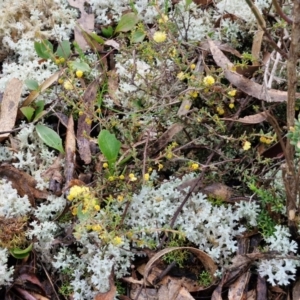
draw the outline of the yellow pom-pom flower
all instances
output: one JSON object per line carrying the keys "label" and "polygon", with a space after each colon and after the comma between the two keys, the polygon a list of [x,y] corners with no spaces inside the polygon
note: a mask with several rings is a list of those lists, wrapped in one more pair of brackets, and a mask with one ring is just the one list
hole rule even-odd
{"label": "yellow pom-pom flower", "polygon": [[193,98],[197,98],[198,94],[198,92],[196,91],[192,91],[191,93],[190,91],[190,96]]}
{"label": "yellow pom-pom flower", "polygon": [[161,24],[162,23],[166,23],[169,19],[167,15],[163,14],[162,14],[160,19],[157,21]]}
{"label": "yellow pom-pom flower", "polygon": [[206,76],[205,78],[204,76],[203,83],[205,86],[210,86],[214,85],[215,81],[215,79],[211,76]]}
{"label": "yellow pom-pom flower", "polygon": [[132,181],[136,181],[137,179],[133,173],[130,173],[129,176],[129,180]]}
{"label": "yellow pom-pom flower", "polygon": [[185,76],[184,72],[181,72],[177,74],[177,78],[182,81],[183,80],[186,78],[186,74]]}
{"label": "yellow pom-pom flower", "polygon": [[228,92],[228,94],[229,96],[234,97],[235,96],[237,91],[234,89]]}
{"label": "yellow pom-pom flower", "polygon": [[243,150],[246,151],[250,149],[251,147],[251,143],[249,141],[245,141],[243,145]]}
{"label": "yellow pom-pom flower", "polygon": [[79,70],[77,70],[76,73],[77,78],[82,78],[83,74],[83,71]]}
{"label": "yellow pom-pom flower", "polygon": [[194,170],[194,171],[199,169],[199,164],[195,163],[194,163],[191,165],[191,169]]}
{"label": "yellow pom-pom flower", "polygon": [[72,84],[69,80],[65,80],[63,86],[66,90],[73,90],[74,88]]}
{"label": "yellow pom-pom flower", "polygon": [[223,108],[221,107],[217,107],[216,109],[219,115],[223,115],[225,112]]}
{"label": "yellow pom-pom flower", "polygon": [[70,189],[69,196],[68,194],[67,199],[71,201],[77,198],[81,197],[86,194],[89,194],[90,192],[88,187],[84,187],[76,185],[74,187],[73,185]]}
{"label": "yellow pom-pom flower", "polygon": [[122,195],[118,195],[117,198],[118,201],[121,202],[124,200],[124,196]]}
{"label": "yellow pom-pom flower", "polygon": [[230,103],[229,106],[230,109],[232,109],[236,106],[235,105],[234,103]]}
{"label": "yellow pom-pom flower", "polygon": [[191,70],[193,70],[197,67],[196,66],[195,64],[191,64],[190,67]]}
{"label": "yellow pom-pom flower", "polygon": [[153,40],[158,43],[162,43],[166,41],[167,35],[165,32],[161,31],[156,31],[153,36]]}
{"label": "yellow pom-pom flower", "polygon": [[114,236],[113,242],[112,240],[113,245],[118,246],[122,244],[123,242],[122,238],[117,236],[115,238]]}

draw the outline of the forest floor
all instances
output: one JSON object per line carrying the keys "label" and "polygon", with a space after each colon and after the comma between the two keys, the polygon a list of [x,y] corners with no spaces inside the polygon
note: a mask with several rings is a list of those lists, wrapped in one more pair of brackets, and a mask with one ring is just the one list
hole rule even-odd
{"label": "forest floor", "polygon": [[[299,175],[300,123],[297,119],[300,106],[297,85],[288,85],[288,80],[297,79],[297,65],[292,63],[293,41],[297,27],[289,16],[299,8],[288,2],[283,6],[273,0],[273,6],[247,6],[235,14],[233,4],[224,7],[224,1],[155,1],[142,10],[133,0],[116,14],[115,4],[100,19],[101,5],[93,0],[87,2],[69,0],[69,4],[79,11],[75,29],[69,39],[45,38],[23,42],[3,55],[1,84],[7,77],[0,104],[0,271],[0,299],[68,299],[72,300],[145,299],[300,299],[298,270],[299,262]],[[12,45],[17,33],[12,30],[9,38],[1,36],[3,45]],[[33,64],[31,75],[13,74],[10,69],[30,69]],[[32,60],[30,67],[20,61],[25,53]],[[25,43],[31,43],[32,50],[26,50]],[[45,2],[40,9],[46,14]],[[20,25],[16,31],[26,29]]]}

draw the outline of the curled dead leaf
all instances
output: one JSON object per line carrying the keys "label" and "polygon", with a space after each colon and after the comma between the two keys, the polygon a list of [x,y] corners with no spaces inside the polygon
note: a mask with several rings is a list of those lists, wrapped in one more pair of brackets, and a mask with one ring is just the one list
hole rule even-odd
{"label": "curled dead leaf", "polygon": [[237,122],[245,124],[258,124],[264,121],[266,121],[268,116],[266,112],[263,112],[259,113],[252,115],[237,119],[229,118],[220,118],[223,120]]}
{"label": "curled dead leaf", "polygon": [[45,191],[38,190],[36,187],[36,182],[34,178],[25,172],[18,169],[10,165],[9,165],[4,164],[0,166],[0,178],[3,178],[11,182],[13,188],[17,190],[18,194],[22,197],[25,195],[27,195],[30,202],[33,207],[35,204],[35,198],[44,199],[48,198],[48,193]]}
{"label": "curled dead leaf", "polygon": [[[234,66],[212,40],[208,41],[210,48],[211,52],[216,63],[220,67],[224,70],[225,77],[229,80],[231,84],[232,84],[245,93],[260,100],[271,102],[283,102],[287,101],[287,92],[274,89],[267,89],[266,87],[248,79],[234,71],[233,72]],[[300,93],[296,93],[296,97],[300,99]]]}
{"label": "curled dead leaf", "polygon": [[180,250],[187,250],[193,253],[203,265],[205,270],[210,274],[214,281],[216,280],[215,275],[216,269],[217,271],[217,267],[216,265],[210,256],[204,252],[196,248],[190,247],[169,247],[171,248],[166,248],[156,253],[148,262],[145,267],[144,276],[144,280],[145,284],[148,281],[150,272],[154,264],[164,255],[173,251]]}
{"label": "curled dead leaf", "polygon": [[[0,116],[0,127],[2,132],[11,131],[15,124],[16,119],[18,110],[18,107],[21,95],[22,90],[23,82],[16,78],[12,78],[7,84],[4,93],[3,98],[1,103]],[[10,133],[8,132],[0,135],[0,142],[8,137]]]}

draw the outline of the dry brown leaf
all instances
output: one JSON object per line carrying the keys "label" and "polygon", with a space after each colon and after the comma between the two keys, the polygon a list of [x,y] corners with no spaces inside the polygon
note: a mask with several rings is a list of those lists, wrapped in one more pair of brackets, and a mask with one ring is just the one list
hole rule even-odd
{"label": "dry brown leaf", "polygon": [[189,111],[191,107],[192,103],[192,101],[188,99],[184,99],[182,102],[178,111],[177,114],[180,117],[186,115]]}
{"label": "dry brown leaf", "polygon": [[[216,64],[224,70],[225,77],[234,85],[239,89],[245,93],[260,100],[271,102],[285,102],[287,99],[287,92],[273,89],[266,90],[264,86],[254,82],[233,71],[231,71],[234,66],[216,45],[212,40],[209,40],[210,49]],[[296,97],[300,99],[300,93],[296,93]]]}
{"label": "dry brown leaf", "polygon": [[172,280],[170,279],[167,284],[161,286],[158,291],[158,300],[194,300],[194,299],[187,290],[186,288],[181,285],[181,281],[179,280]]}
{"label": "dry brown leaf", "polygon": [[90,33],[94,30],[94,22],[95,18],[94,14],[89,14],[85,11],[84,7],[84,3],[88,1],[85,0],[68,0],[69,4],[74,7],[78,8],[80,12],[80,17],[77,22],[77,27],[76,25],[74,30],[75,36],[75,41],[77,42],[81,49],[85,50],[88,46],[88,44],[82,33],[82,30],[87,32]]}
{"label": "dry brown leaf", "polygon": [[145,288],[138,286],[134,286],[130,291],[130,297],[131,299],[146,300],[158,300],[157,295],[157,289],[153,288]]}
{"label": "dry brown leaf", "polygon": [[[258,300],[257,295],[257,293],[255,289],[251,289],[253,290],[248,291],[246,297],[247,300]],[[266,298],[268,297],[264,298],[264,299],[268,299]]]}
{"label": "dry brown leaf", "polygon": [[[256,290],[257,292],[257,298],[254,299],[256,300],[263,300],[267,299],[267,295],[268,293],[267,288],[266,279],[258,275],[257,280]],[[295,299],[300,299],[300,297],[297,298],[292,298]],[[300,294],[298,295],[300,296]]]}
{"label": "dry brown leaf", "polygon": [[152,155],[159,152],[160,151],[166,147],[169,142],[173,140],[173,137],[183,129],[183,125],[181,124],[176,123],[172,125],[158,138],[152,146],[151,144],[151,149],[150,151]]}
{"label": "dry brown leaf", "polygon": [[[23,82],[16,78],[12,78],[7,84],[4,93],[3,98],[1,103],[0,118],[0,130],[4,132],[5,131],[11,131],[14,127],[17,115],[19,102],[20,100],[22,90]],[[10,133],[4,133],[0,135],[0,142],[7,138]]]}
{"label": "dry brown leaf", "polygon": [[134,284],[143,285],[144,281],[142,280],[144,279],[138,280],[132,277],[124,277],[123,276],[122,281],[124,281],[128,283]]}
{"label": "dry brown leaf", "polygon": [[29,300],[37,300],[36,297],[35,297],[28,291],[22,288],[15,286],[14,285],[14,290],[15,290],[23,297],[20,299]]}
{"label": "dry brown leaf", "polygon": [[258,65],[248,65],[244,67],[236,67],[235,70],[237,73],[245,77],[250,78],[252,77],[254,73],[260,69],[260,66]]}
{"label": "dry brown leaf", "polygon": [[76,157],[76,153],[75,155],[76,149],[76,140],[74,128],[74,122],[72,114],[71,114],[68,121],[66,138],[65,147],[66,154],[65,165],[65,170],[64,172],[66,185],[66,187],[73,178],[75,168],[74,164]]}
{"label": "dry brown leaf", "polygon": [[35,206],[35,198],[44,199],[48,198],[48,193],[45,191],[41,191],[37,189],[36,188],[36,182],[34,178],[25,172],[22,171],[10,165],[6,164],[0,166],[0,178],[2,178],[6,179],[11,182],[13,188],[17,190],[18,194],[22,197],[25,195],[27,195],[30,202],[32,206]]}
{"label": "dry brown leaf", "polygon": [[50,300],[50,298],[46,297],[43,296],[34,292],[31,292],[31,293],[36,299],[37,300]]}
{"label": "dry brown leaf", "polygon": [[112,271],[109,277],[109,281],[110,289],[108,292],[103,293],[99,293],[95,296],[94,300],[113,300],[115,298],[116,294],[116,290],[117,290],[115,285],[114,282],[113,276],[113,272]]}
{"label": "dry brown leaf", "polygon": [[99,78],[97,78],[92,82],[90,83],[84,93],[83,98],[85,109],[84,113],[79,118],[78,122],[77,135],[78,150],[81,158],[85,164],[89,164],[91,161],[91,157],[90,142],[88,138],[90,134],[91,126],[90,124],[87,124],[86,119],[92,120],[93,118],[94,101],[96,97],[98,86],[99,88]]}
{"label": "dry brown leaf", "polygon": [[231,300],[242,300],[246,298],[247,292],[247,288],[249,281],[251,273],[248,270],[247,272],[243,274],[230,286],[228,294],[228,299]]}
{"label": "dry brown leaf", "polygon": [[[235,49],[231,46],[225,43],[225,44],[219,41],[214,41],[216,46],[218,46],[219,49],[225,52],[231,53],[232,54],[240,58],[241,58],[241,56],[240,52]],[[208,52],[210,51],[210,47],[207,40],[205,40],[200,42],[199,47],[203,50]]]}
{"label": "dry brown leaf", "polygon": [[209,255],[202,251],[196,248],[190,247],[169,247],[171,248],[166,248],[156,253],[147,263],[145,267],[144,277],[144,281],[145,283],[148,281],[150,272],[155,263],[164,255],[173,251],[180,250],[187,250],[193,253],[203,265],[205,269],[211,276],[211,277],[215,279],[215,275],[214,275],[217,269],[217,267]]}
{"label": "dry brown leaf", "polygon": [[267,120],[267,116],[268,117],[266,112],[263,112],[252,115],[237,119],[229,118],[220,118],[223,120],[237,122],[245,124],[258,124],[262,122]]}
{"label": "dry brown leaf", "polygon": [[49,187],[48,189],[52,192],[57,195],[61,195],[61,185],[63,181],[63,178],[61,172],[61,166],[62,154],[60,154],[55,160],[52,165],[49,166],[47,170],[42,173],[42,178],[47,179],[45,180],[49,181]]}
{"label": "dry brown leaf", "polygon": [[264,32],[260,27],[257,32],[255,34],[253,38],[253,40],[251,54],[254,59],[253,64],[253,66],[258,66],[260,65],[259,61],[260,57],[261,48]]}
{"label": "dry brown leaf", "polygon": [[115,105],[120,106],[120,103],[117,97],[116,96],[116,92],[118,88],[118,81],[119,83],[118,75],[116,71],[117,70],[112,70],[107,72],[108,80],[108,92],[110,97],[113,101]]}
{"label": "dry brown leaf", "polygon": [[214,1],[212,0],[193,0],[194,3],[201,6],[205,6],[210,4]]}
{"label": "dry brown leaf", "polygon": [[117,50],[121,49],[120,48],[120,44],[114,40],[110,39],[112,40],[109,40],[105,41],[104,45],[110,46]]}
{"label": "dry brown leaf", "polygon": [[25,100],[22,104],[22,107],[27,106],[30,104],[43,92],[55,82],[59,79],[62,74],[63,74],[64,70],[59,70],[61,71],[58,71],[45,80],[39,87],[38,91],[31,91],[27,98]]}
{"label": "dry brown leaf", "polygon": [[300,299],[300,280],[299,278],[296,282],[295,284],[294,282],[293,291],[292,293],[293,295],[292,299]]}

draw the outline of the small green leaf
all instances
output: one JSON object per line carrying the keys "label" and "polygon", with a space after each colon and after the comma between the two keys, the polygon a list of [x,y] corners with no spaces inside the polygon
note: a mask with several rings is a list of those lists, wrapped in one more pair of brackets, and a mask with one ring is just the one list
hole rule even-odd
{"label": "small green leaf", "polygon": [[34,42],[34,47],[39,57],[43,58],[44,59],[48,59],[52,57],[53,55],[53,47],[52,43],[47,40],[44,40],[40,42]]}
{"label": "small green leaf", "polygon": [[114,134],[112,134],[107,130],[102,130],[99,135],[98,138],[98,142],[99,148],[107,160],[110,165],[114,164],[116,160],[120,150],[121,146],[121,142],[117,140]]}
{"label": "small green leaf", "polygon": [[21,107],[20,109],[21,111],[28,121],[29,122],[30,122],[34,113],[35,109],[29,106],[24,106],[26,107]]}
{"label": "small green leaf", "polygon": [[51,147],[58,150],[59,152],[64,153],[64,150],[62,145],[62,141],[60,137],[55,131],[48,127],[44,125],[39,124],[37,125],[36,126],[36,130],[39,136],[44,143],[50,147]]}
{"label": "small green leaf", "polygon": [[27,255],[28,257],[33,248],[33,243],[31,243],[26,249],[22,249],[16,248],[10,249],[10,254],[14,257],[18,259],[22,259],[27,257]]}
{"label": "small green leaf", "polygon": [[66,59],[70,56],[71,52],[70,46],[70,42],[66,40],[61,42],[60,43],[57,49],[56,54],[57,56],[62,57]]}
{"label": "small green leaf", "polygon": [[36,102],[35,101],[34,105],[36,109],[35,114],[37,115],[44,110],[45,102],[44,100],[40,100]]}
{"label": "small green leaf", "polygon": [[94,34],[93,32],[89,34],[92,39],[93,39],[100,44],[103,45],[105,42],[102,38],[95,33]]}
{"label": "small green leaf", "polygon": [[77,207],[77,216],[80,222],[81,221],[85,221],[90,218],[90,214],[86,213],[85,214],[82,210],[82,204],[79,204]]}
{"label": "small green leaf", "polygon": [[115,30],[115,33],[120,32],[127,32],[133,29],[134,27],[137,23],[139,19],[136,13],[131,12],[131,13],[126,14],[122,16]]}
{"label": "small green leaf", "polygon": [[24,81],[25,85],[29,88],[28,89],[32,90],[36,90],[36,92],[39,88],[39,84],[36,80],[32,79],[27,79]]}
{"label": "small green leaf", "polygon": [[185,1],[186,3],[186,8],[187,8],[191,5],[192,1],[193,0],[187,0]]}
{"label": "small green leaf", "polygon": [[132,36],[132,42],[134,43],[138,43],[143,41],[146,35],[144,31],[144,30],[139,29],[133,33]]}
{"label": "small green leaf", "polygon": [[113,29],[112,26],[108,26],[107,28],[102,28],[101,31],[104,37],[108,38],[112,37],[113,33]]}
{"label": "small green leaf", "polygon": [[46,110],[44,110],[40,112],[35,114],[35,118],[34,116],[33,122],[35,122],[41,118],[48,113]]}
{"label": "small green leaf", "polygon": [[90,68],[88,64],[84,62],[80,62],[75,61],[71,62],[71,65],[74,70],[80,70],[84,72],[86,72],[90,71]]}

